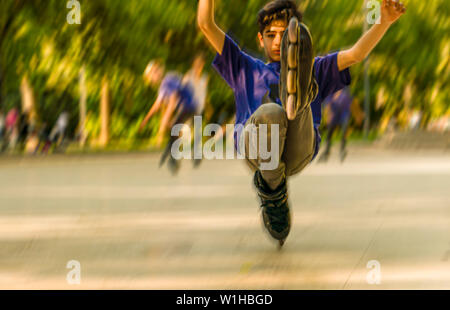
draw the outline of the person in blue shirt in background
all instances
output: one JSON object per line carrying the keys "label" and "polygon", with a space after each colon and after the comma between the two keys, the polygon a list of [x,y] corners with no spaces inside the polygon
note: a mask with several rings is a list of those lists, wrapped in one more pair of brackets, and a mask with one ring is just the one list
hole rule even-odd
{"label": "person in blue shirt in background", "polygon": [[344,161],[347,154],[346,145],[347,131],[350,118],[351,114],[351,107],[353,99],[349,91],[348,87],[347,87],[329,96],[324,100],[323,105],[328,106],[330,115],[328,122],[327,131],[327,142],[326,147],[324,153],[320,157],[319,161],[324,162],[328,160],[330,154],[332,142],[332,137],[336,129],[340,127],[342,132],[340,154],[341,163]]}
{"label": "person in blue shirt in background", "polygon": [[[157,146],[161,146],[168,132],[168,143],[163,152],[160,162],[160,167],[168,160],[169,168],[174,175],[178,172],[180,165],[179,161],[172,157],[170,150],[177,137],[171,136],[169,128],[176,124],[183,124],[191,120],[196,115],[201,115],[203,111],[206,97],[207,77],[202,74],[204,63],[203,54],[198,54],[195,59],[192,68],[184,77],[176,72],[172,71],[165,74],[165,67],[161,60],[154,60],[149,63],[144,73],[144,80],[150,86],[156,87],[159,86],[158,95],[156,100],[142,122],[139,130],[141,131],[152,117],[159,111],[163,111],[157,135]],[[194,165],[198,166],[199,162],[194,160]]]}
{"label": "person in blue shirt in background", "polygon": [[[321,57],[314,58],[310,32],[302,22],[302,15],[293,1],[285,0],[271,1],[262,8],[258,14],[259,31],[257,35],[260,46],[264,49],[268,62],[266,63],[249,55],[240,49],[230,36],[226,34],[217,26],[214,16],[214,0],[199,0],[197,19],[200,30],[217,53],[213,63],[214,67],[234,92],[236,108],[236,125],[235,140],[239,146],[241,142],[245,147],[246,162],[254,174],[254,184],[261,203],[263,222],[270,235],[282,245],[290,232],[291,218],[287,189],[287,179],[303,170],[317,155],[320,142],[319,126],[321,121],[321,103],[328,96],[349,85],[351,80],[349,67],[364,60],[381,39],[389,28],[405,11],[404,5],[396,1],[383,0],[379,23],[374,25],[351,48]],[[279,147],[278,167],[269,170],[261,169],[263,161],[259,153],[256,159],[247,157],[250,146],[249,135],[237,125],[266,125],[269,131],[266,136],[268,149]],[[279,129],[276,139],[278,145],[271,145],[271,125]],[[291,100],[293,92],[296,96]],[[292,46],[295,52],[290,52]]]}

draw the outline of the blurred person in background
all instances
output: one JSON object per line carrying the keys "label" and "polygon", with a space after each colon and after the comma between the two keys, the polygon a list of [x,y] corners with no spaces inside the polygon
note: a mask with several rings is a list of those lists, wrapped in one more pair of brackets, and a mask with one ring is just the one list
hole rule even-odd
{"label": "blurred person in background", "polygon": [[19,132],[18,131],[18,126],[19,112],[17,108],[13,108],[8,111],[5,121],[5,137],[6,141],[5,148],[14,148],[16,144],[18,137]]}
{"label": "blurred person in background", "polygon": [[[46,122],[44,122],[40,127],[40,129],[38,133],[38,138],[39,140],[36,147],[34,151],[34,154],[38,154],[40,150],[41,155],[42,154],[47,154],[49,149],[51,145],[50,134],[50,128]],[[42,150],[41,149],[41,145],[43,145]]]}
{"label": "blurred person in background", "polygon": [[61,150],[62,146],[63,146],[66,135],[66,130],[68,126],[69,120],[69,114],[67,111],[63,111],[59,116],[51,132],[50,131],[49,139],[51,143],[55,145],[56,149]]}
{"label": "blurred person in background", "polygon": [[409,130],[419,130],[420,128],[420,123],[422,119],[422,113],[421,111],[416,109],[411,112],[409,116],[409,121],[408,126]]}
{"label": "blurred person in background", "polygon": [[[251,147],[249,137],[245,130],[235,133],[236,149],[240,139],[244,139],[246,162],[254,173],[254,184],[259,197],[264,225],[272,237],[282,246],[290,231],[291,223],[290,207],[288,203],[287,178],[300,172],[314,159],[318,152],[320,141],[319,127],[321,120],[321,102],[328,96],[350,84],[350,76],[349,67],[363,61],[378,43],[390,27],[405,11],[404,5],[396,1],[382,0],[380,22],[372,26],[353,47],[321,57],[314,58],[311,36],[306,26],[301,23],[302,15],[293,1],[277,0],[268,2],[258,14],[258,40],[268,59],[267,63],[253,57],[242,51],[236,43],[217,26],[214,16],[214,0],[199,0],[197,21],[200,29],[217,54],[212,64],[234,92],[236,104],[236,124],[238,129],[248,125],[258,126],[263,123],[268,127],[273,125],[279,127],[278,140],[280,155],[277,168],[270,170],[259,169],[264,161],[260,158],[252,159],[247,156]],[[266,142],[267,149],[272,149],[269,129]],[[266,103],[263,99],[268,97],[272,102]]]}
{"label": "blurred person in background", "polygon": [[323,103],[324,107],[328,107],[329,114],[328,123],[327,129],[328,129],[326,145],[326,148],[324,152],[320,157],[319,161],[323,162],[327,161],[329,157],[332,144],[332,138],[335,131],[339,126],[342,132],[340,155],[340,159],[342,163],[344,161],[347,154],[346,146],[347,132],[348,127],[351,113],[351,106],[353,99],[349,91],[348,87],[340,90],[332,95],[328,96]]}
{"label": "blurred person in background", "polygon": [[23,146],[24,152],[26,154],[35,154],[35,151],[39,143],[39,132],[36,126],[32,125],[31,124],[26,141]]}
{"label": "blurred person in background", "polygon": [[178,72],[172,71],[165,73],[165,66],[161,60],[152,60],[147,66],[144,73],[144,80],[148,86],[158,88],[158,93],[157,98],[146,115],[141,123],[139,130],[142,131],[143,129],[155,114],[161,111],[162,115],[157,135],[157,146],[161,147],[164,138],[164,134],[169,124],[170,118],[178,103],[179,99],[178,89],[180,88],[182,77]]}
{"label": "blurred person in background", "polygon": [[0,109],[0,153],[3,149],[4,138],[5,128],[5,117],[2,109]]}
{"label": "blurred person in background", "polygon": [[[196,115],[200,115],[203,111],[206,97],[207,87],[207,77],[202,73],[205,62],[202,55],[198,55],[194,61],[192,68],[184,77],[176,72],[168,72],[164,77],[164,65],[159,61],[154,61],[150,62],[145,71],[144,76],[145,81],[150,85],[155,87],[159,85],[158,95],[156,100],[140,125],[141,131],[148,122],[159,110],[163,111],[157,136],[157,145],[161,146],[167,131],[171,127],[176,124],[183,124],[189,121]],[[169,131],[168,143],[163,152],[160,162],[161,167],[167,159],[169,168],[174,175],[178,172],[180,165],[179,161],[172,157],[171,152],[172,145],[178,137],[172,137]],[[199,161],[194,160],[194,165],[198,166]]]}
{"label": "blurred person in background", "polygon": [[18,132],[19,132],[18,136],[18,140],[17,142],[21,151],[25,149],[25,146],[27,142],[28,136],[29,138],[30,126],[28,116],[29,116],[27,112],[24,112],[20,114],[20,115],[18,123]]}

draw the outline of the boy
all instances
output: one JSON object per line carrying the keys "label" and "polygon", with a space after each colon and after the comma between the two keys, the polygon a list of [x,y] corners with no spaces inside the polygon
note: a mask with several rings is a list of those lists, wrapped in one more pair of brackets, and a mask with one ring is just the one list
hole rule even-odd
{"label": "boy", "polygon": [[217,26],[214,19],[214,0],[199,0],[197,20],[200,29],[217,53],[213,65],[234,91],[236,103],[236,125],[242,124],[258,126],[266,124],[268,129],[267,140],[268,148],[272,148],[270,134],[272,125],[279,128],[277,137],[280,154],[278,168],[271,170],[258,169],[263,161],[258,157],[254,160],[247,156],[250,145],[248,136],[245,131],[235,133],[235,140],[244,139],[246,162],[255,173],[254,182],[261,203],[263,222],[270,235],[282,245],[290,232],[291,219],[287,196],[286,178],[300,172],[317,154],[320,141],[318,129],[321,119],[321,103],[324,98],[350,84],[350,74],[348,69],[351,65],[362,62],[383,36],[392,23],[396,21],[405,11],[404,6],[396,1],[383,0],[381,11],[380,23],[373,26],[352,48],[325,56],[313,58],[312,39],[306,26],[301,23],[302,17],[293,1],[281,0],[270,1],[258,14],[259,31],[258,36],[260,45],[264,50],[268,60],[267,64],[242,52],[235,42]]}
{"label": "boy", "polygon": [[[153,115],[161,109],[164,110],[157,136],[157,143],[160,147],[165,134],[170,125],[188,122],[193,117],[202,113],[206,97],[207,77],[201,74],[205,63],[203,57],[200,53],[195,59],[191,70],[186,74],[184,78],[177,73],[173,72],[169,72],[164,77],[164,66],[161,61],[154,61],[150,62],[145,71],[144,78],[147,84],[155,87],[160,84],[157,99],[145,117],[140,126],[141,131]],[[179,171],[179,162],[172,157],[170,153],[172,145],[177,138],[169,135],[169,141],[164,151],[160,161],[161,167],[168,158],[169,168],[174,175]],[[199,161],[194,160],[194,165],[198,167]]]}

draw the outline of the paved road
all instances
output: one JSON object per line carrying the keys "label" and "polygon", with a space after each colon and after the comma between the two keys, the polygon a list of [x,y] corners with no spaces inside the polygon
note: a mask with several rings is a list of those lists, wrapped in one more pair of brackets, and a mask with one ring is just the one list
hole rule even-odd
{"label": "paved road", "polygon": [[[157,169],[158,154],[101,155],[78,157],[50,157],[38,159],[0,159],[0,288],[27,289],[338,289],[450,289],[450,155],[443,152],[390,153],[386,151],[354,148],[345,163],[341,164],[333,156],[328,164],[314,164],[289,182],[294,219],[292,232],[281,252],[262,230],[256,197],[251,185],[251,177],[242,161],[204,161],[199,170],[193,170],[189,162],[185,162],[178,178],[171,177],[166,169]],[[67,263],[72,260],[80,262],[81,282],[78,286],[67,283]],[[380,280],[380,284],[369,284],[367,279]]]}

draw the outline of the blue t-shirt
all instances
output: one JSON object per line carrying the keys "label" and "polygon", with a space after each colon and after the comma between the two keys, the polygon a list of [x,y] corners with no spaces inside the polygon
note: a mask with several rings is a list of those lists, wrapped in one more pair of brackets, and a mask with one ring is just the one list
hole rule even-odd
{"label": "blue t-shirt", "polygon": [[344,88],[339,95],[333,94],[329,96],[325,99],[324,104],[329,104],[330,108],[332,112],[332,117],[330,121],[333,124],[342,123],[346,121],[350,115],[350,109],[352,101],[352,97],[350,93],[347,88]]}
{"label": "blue t-shirt", "polygon": [[331,95],[326,98],[324,104],[329,104],[332,111],[335,112],[345,112],[350,111],[350,107],[352,102],[352,97],[347,88],[345,88],[341,90],[341,92],[337,95],[336,93]]}
{"label": "blue t-shirt", "polygon": [[[222,54],[217,53],[212,65],[234,91],[236,106],[236,125],[240,124],[244,125],[249,118],[257,109],[262,103],[262,99],[268,91],[273,95],[271,90],[278,89],[279,78],[280,74],[280,62],[275,62],[266,64],[260,60],[253,57],[243,52],[233,40],[227,34],[226,36]],[[348,69],[339,72],[337,64],[337,52],[323,57],[316,57],[314,62],[315,72],[315,77],[319,87],[319,91],[317,97],[311,104],[314,125],[316,136],[316,147],[314,157],[317,155],[321,139],[318,129],[322,118],[321,103],[327,96],[337,91],[350,84],[351,80],[350,73]],[[239,132],[235,132],[235,144],[238,145]],[[281,101],[278,97],[275,102],[281,105]]]}
{"label": "blue t-shirt", "polygon": [[190,111],[195,111],[196,107],[196,104],[194,100],[194,91],[192,87],[189,83],[182,83],[182,77],[176,73],[172,72],[168,72],[161,83],[159,90],[159,96],[162,96],[163,99],[166,99],[176,92],[179,100],[177,106],[180,106]]}

